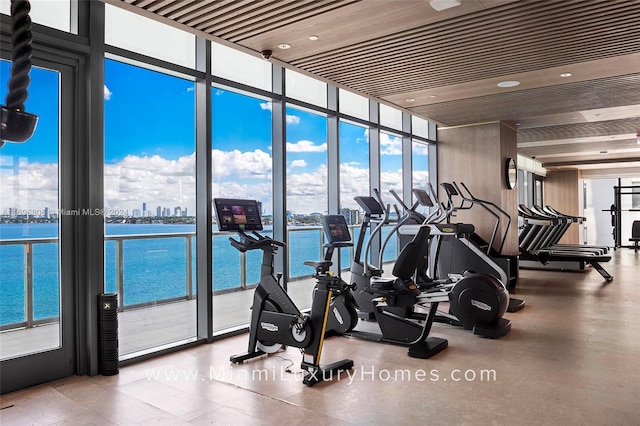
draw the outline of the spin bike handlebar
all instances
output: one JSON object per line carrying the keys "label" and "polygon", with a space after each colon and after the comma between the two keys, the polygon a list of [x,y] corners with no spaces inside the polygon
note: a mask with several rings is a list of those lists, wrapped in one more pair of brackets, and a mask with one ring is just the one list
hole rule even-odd
{"label": "spin bike handlebar", "polygon": [[275,250],[279,247],[286,247],[285,243],[261,235],[255,231],[253,231],[253,236],[249,235],[242,231],[238,231],[238,235],[241,237],[239,241],[229,236],[229,240],[232,246],[242,253],[251,250],[260,249]]}

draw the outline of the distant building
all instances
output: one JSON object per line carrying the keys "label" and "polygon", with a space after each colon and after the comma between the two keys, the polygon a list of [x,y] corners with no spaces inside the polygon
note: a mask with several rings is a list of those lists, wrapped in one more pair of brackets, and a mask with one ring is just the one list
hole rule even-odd
{"label": "distant building", "polygon": [[162,214],[162,208],[161,206],[157,206],[156,211],[156,217],[160,217],[164,216]]}
{"label": "distant building", "polygon": [[174,216],[179,217],[182,215],[181,212],[182,210],[180,206],[176,206],[174,209]]}
{"label": "distant building", "polygon": [[133,217],[139,217],[141,216],[141,212],[140,209],[133,209],[132,214]]}
{"label": "distant building", "polygon": [[344,216],[348,225],[354,225],[360,223],[360,211],[358,210],[351,209],[345,208],[340,209],[340,214]]}
{"label": "distant building", "polygon": [[142,217],[147,217],[147,203],[143,202],[142,205]]}

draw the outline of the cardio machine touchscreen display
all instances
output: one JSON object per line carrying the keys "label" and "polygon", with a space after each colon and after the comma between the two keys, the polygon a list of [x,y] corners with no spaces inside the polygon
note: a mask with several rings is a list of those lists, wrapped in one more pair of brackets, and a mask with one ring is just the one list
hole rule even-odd
{"label": "cardio machine touchscreen display", "polygon": [[215,198],[214,202],[218,227],[220,231],[259,231],[263,229],[260,214],[260,203],[255,200],[231,199],[223,199]]}
{"label": "cardio machine touchscreen display", "polygon": [[330,243],[343,242],[350,242],[351,238],[345,217],[341,215],[324,215],[323,218],[323,225],[325,233]]}

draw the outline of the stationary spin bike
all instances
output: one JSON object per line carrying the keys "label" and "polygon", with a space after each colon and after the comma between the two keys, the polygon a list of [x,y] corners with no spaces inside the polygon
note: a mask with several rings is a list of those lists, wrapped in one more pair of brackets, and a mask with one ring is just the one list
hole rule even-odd
{"label": "stationary spin bike", "polygon": [[[214,201],[218,224],[220,231],[237,231],[240,240],[229,237],[231,245],[241,252],[258,249],[263,250],[260,281],[254,293],[251,318],[248,352],[231,356],[230,361],[234,363],[242,363],[246,360],[275,352],[287,346],[299,347],[303,355],[301,368],[306,371],[303,383],[309,386],[332,377],[353,367],[353,360],[346,359],[326,365],[320,365],[320,361],[328,318],[328,309],[333,291],[342,289],[342,281],[337,277],[328,273],[330,262],[304,262],[315,269],[317,282],[309,315],[303,314],[280,285],[274,274],[273,260],[279,247],[286,247],[283,243],[259,234],[262,227],[258,202],[254,200],[222,199],[215,198]],[[251,236],[244,231],[253,231]]]}

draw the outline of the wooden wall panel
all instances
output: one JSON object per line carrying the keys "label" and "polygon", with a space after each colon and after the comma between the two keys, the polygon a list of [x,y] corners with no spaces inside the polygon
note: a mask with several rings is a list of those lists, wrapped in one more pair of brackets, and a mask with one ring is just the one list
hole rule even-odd
{"label": "wooden wall panel", "polygon": [[[549,171],[544,181],[544,204],[552,206],[559,211],[570,215],[581,216],[580,205],[580,195],[582,192],[580,187],[579,170],[565,170],[563,171]],[[576,244],[580,243],[579,235],[580,231],[579,226],[574,223],[567,231],[559,243],[572,244]]]}
{"label": "wooden wall panel", "polygon": [[[517,190],[508,190],[504,180],[506,158],[516,158],[516,131],[504,123],[495,122],[485,124],[439,129],[438,134],[438,182],[464,182],[477,198],[492,201],[510,214],[512,221],[503,250],[503,254],[518,255],[517,222]],[[454,220],[474,224],[479,235],[488,240],[493,230],[495,218],[477,207],[470,211],[460,212]],[[444,192],[439,188],[440,199],[444,199]],[[500,231],[498,238],[503,235]]]}

